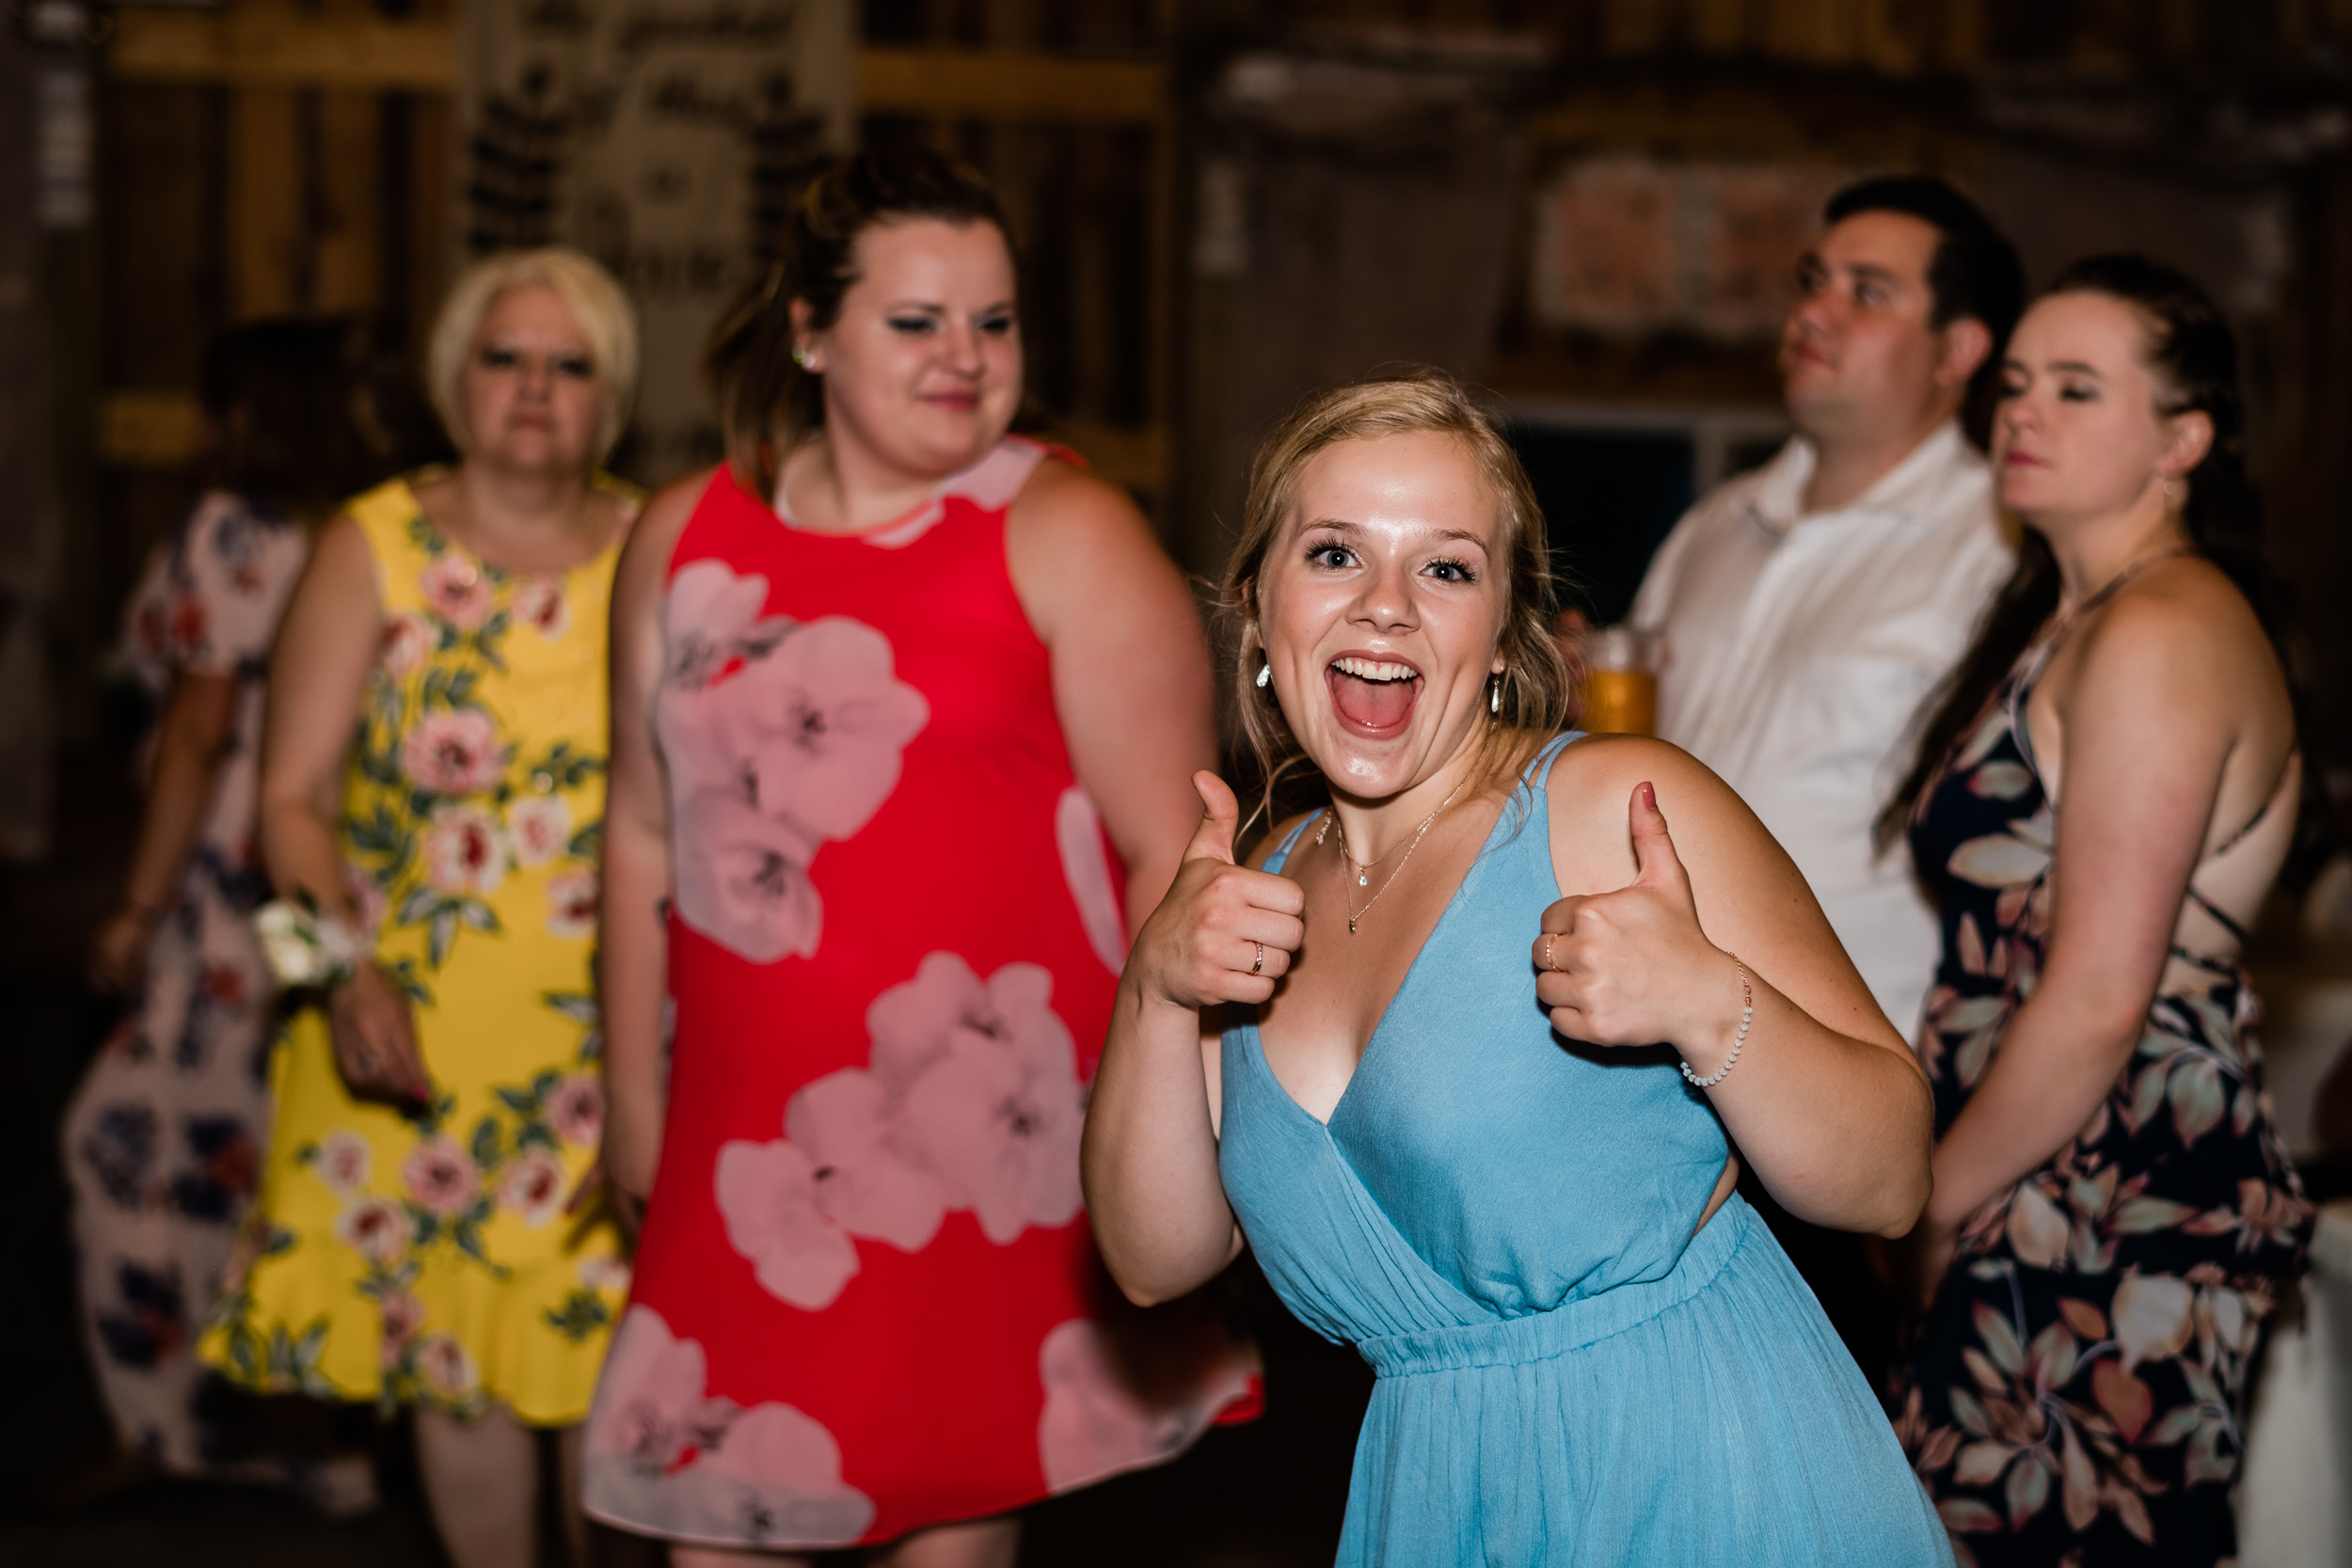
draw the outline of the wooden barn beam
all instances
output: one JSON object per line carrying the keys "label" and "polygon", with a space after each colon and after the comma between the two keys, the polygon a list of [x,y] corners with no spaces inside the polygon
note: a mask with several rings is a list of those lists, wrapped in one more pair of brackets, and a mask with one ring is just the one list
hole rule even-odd
{"label": "wooden barn beam", "polygon": [[300,87],[447,92],[455,78],[453,31],[447,22],[389,22],[364,17],[304,19],[298,16],[219,15],[139,7],[118,11],[106,62],[111,74],[122,80],[195,83],[249,87]]}
{"label": "wooden barn beam", "polygon": [[[389,22],[369,18],[223,15],[140,8],[119,12],[107,67],[116,78],[130,81],[197,83],[249,87],[362,89],[447,93],[456,77],[454,31],[447,21]],[[1073,57],[1031,51],[868,48],[859,51],[858,102],[862,110],[1058,123],[1149,123],[1168,114],[1168,70],[1159,61]]]}
{"label": "wooden barn beam", "polygon": [[1072,57],[1034,52],[868,48],[859,51],[858,105],[862,112],[905,112],[1003,120],[1068,123],[1131,123],[1158,121],[1168,114],[1168,69],[1157,61]]}

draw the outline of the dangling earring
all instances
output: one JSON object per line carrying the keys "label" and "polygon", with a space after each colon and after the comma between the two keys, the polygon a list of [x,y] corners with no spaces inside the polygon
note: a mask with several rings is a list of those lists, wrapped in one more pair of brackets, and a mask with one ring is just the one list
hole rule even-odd
{"label": "dangling earring", "polygon": [[1255,686],[1262,689],[1269,687],[1271,677],[1270,661],[1262,665],[1262,669],[1255,680]]}
{"label": "dangling earring", "polygon": [[2183,510],[2184,499],[2183,493],[2185,487],[2177,476],[2167,476],[2164,482],[2164,499],[2168,514],[2176,514]]}
{"label": "dangling earring", "polygon": [[804,371],[809,371],[811,356],[804,345],[796,345],[791,352],[791,357],[794,364]]}
{"label": "dangling earring", "polygon": [[1501,672],[1490,675],[1490,714],[1499,716],[1502,704],[1502,677]]}

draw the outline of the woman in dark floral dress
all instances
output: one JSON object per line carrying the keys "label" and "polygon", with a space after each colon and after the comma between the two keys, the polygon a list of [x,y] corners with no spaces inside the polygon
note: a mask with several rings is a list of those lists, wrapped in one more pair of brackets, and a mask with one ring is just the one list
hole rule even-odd
{"label": "woman in dark floral dress", "polygon": [[1994,446],[2003,502],[2029,525],[2018,567],[1926,732],[1918,767],[1890,811],[1942,906],[1943,960],[1918,1045],[1937,1097],[1936,1191],[1915,1241],[1931,1297],[1922,1345],[1903,1388],[1898,1428],[1966,1564],[2218,1563],[2233,1560],[2245,1372],[2264,1318],[2303,1258],[2312,1216],[2270,1117],[2252,1026],[2257,1007],[2235,953],[2293,839],[2302,773],[2241,459],[2233,342],[2218,312],[2185,278],[2134,257],[2079,262],[2029,311],[2011,341]]}
{"label": "woman in dark floral dress", "polygon": [[[374,478],[377,462],[354,416],[358,386],[347,321],[288,319],[250,324],[222,337],[207,353],[204,397],[218,444],[214,482],[181,528],[157,549],[126,613],[123,663],[158,706],[144,757],[149,800],[119,906],[95,934],[92,977],[131,1003],[71,1105],[62,1128],[87,1346],[125,1457],[174,1473],[285,1480],[289,1466],[231,1438],[219,1399],[192,1348],[215,1299],[270,1132],[266,1066],[273,988],[248,922],[266,887],[254,849],[256,769],[265,658],[316,525],[345,492]],[[357,1504],[373,1494],[364,1460],[292,1466],[291,1477],[329,1508]]]}

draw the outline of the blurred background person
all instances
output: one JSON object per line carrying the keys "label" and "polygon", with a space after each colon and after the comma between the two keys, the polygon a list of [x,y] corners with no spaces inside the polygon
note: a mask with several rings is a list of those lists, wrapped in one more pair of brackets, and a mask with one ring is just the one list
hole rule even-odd
{"label": "blurred background person", "polygon": [[322,1468],[250,1449],[250,1422],[221,1419],[220,1397],[194,1345],[215,1303],[269,1136],[268,1049],[275,989],[249,923],[266,886],[253,841],[264,668],[279,619],[317,531],[342,499],[378,477],[386,459],[367,407],[355,325],[344,319],[260,321],[221,335],[205,353],[202,399],[214,447],[213,482],[183,526],[156,550],[126,612],[122,659],[156,712],[142,751],[149,798],[120,904],[95,934],[90,967],[96,985],[125,999],[129,1009],[87,1074],[62,1126],[87,1345],[125,1458],[169,1473],[294,1479],[330,1510],[365,1506],[373,1489],[364,1460],[348,1459]]}
{"label": "blurred background person", "polygon": [[2104,256],[2068,268],[2021,321],[2004,363],[1993,452],[2001,502],[2027,525],[2017,565],[1925,727],[1915,766],[1883,820],[1890,836],[1908,819],[1911,849],[1942,906],[1943,956],[1918,1049],[1937,1096],[1935,1190],[1914,1243],[1931,1308],[1899,1424],[1953,1534],[1979,1563],[2217,1563],[2237,1558],[2233,1508],[2249,1359],[2283,1284],[2301,1268],[2313,1216],[2271,1117],[2251,1026],[2258,1011],[2237,955],[2296,836],[2302,768],[2257,505],[2244,467],[2235,340],[2215,305],[2185,277],[2136,256]]}
{"label": "blurred background person", "polygon": [[[1153,1362],[1139,1397],[1097,1307],[1102,1282],[1077,1186],[1082,1106],[1133,925],[1165,892],[1199,814],[1187,777],[1216,758],[1210,667],[1196,606],[1130,499],[1056,449],[1007,434],[1025,384],[1015,275],[1004,216],[991,189],[960,161],[913,149],[859,154],[830,165],[792,206],[781,261],[715,333],[708,363],[729,437],[729,462],[661,492],[631,542],[615,594],[615,708],[604,956],[612,1108],[606,1152],[612,1180],[646,1210],[632,1298],[588,1429],[586,1497],[596,1518],[671,1540],[674,1564],[735,1563],[738,1550],[878,1546],[866,1560],[930,1565],[1012,1563],[1022,1505],[1172,1456],[1255,1389],[1217,1323],[1200,1322],[1184,1365]],[[716,1405],[742,1412],[723,1433],[696,1413]]]}
{"label": "blurred background person", "polygon": [[[1951,668],[2010,561],[1983,458],[1962,429],[1970,389],[1988,390],[2000,348],[2022,306],[2025,280],[2017,254],[1973,203],[1940,179],[1891,175],[1847,186],[1825,205],[1827,228],[1799,264],[1799,296],[1782,329],[1779,369],[1794,435],[1769,463],[1719,487],[1680,520],[1649,566],[1629,619],[1666,641],[1655,733],[1696,755],[1740,794],[1795,861],[1880,1006],[1907,1038],[1916,1026],[1935,958],[1934,919],[1903,853],[1874,847],[1871,825],[1901,770],[1907,727],[1923,697]],[[1796,1221],[1751,1179],[1744,1187],[1819,1296],[1850,1349],[1875,1383],[1893,1370],[1898,1311],[1869,1270],[1859,1241]]]}
{"label": "blurred background person", "polygon": [[280,976],[325,991],[294,1018],[276,1067],[278,1122],[230,1296],[205,1345],[206,1357],[249,1386],[412,1409],[419,1465],[437,1528],[458,1568],[520,1568],[535,1561],[542,1433],[557,1433],[565,1522],[576,1525],[574,1446],[627,1276],[610,1218],[565,1207],[595,1159],[602,1108],[593,965],[606,707],[606,626],[611,579],[637,498],[596,467],[627,421],[638,352],[631,306],[607,273],[579,253],[557,249],[495,255],[466,272],[451,291],[429,342],[429,387],[461,459],[358,497],[324,533],[294,600],[271,670],[262,786],[262,848],[281,901],[262,914]]}
{"label": "blurred background person", "polygon": [[1988,383],[2025,292],[2016,252],[1960,192],[1930,176],[1887,176],[1848,186],[1826,204],[1826,230],[1800,264],[1800,299],[1787,319],[1779,350],[1786,404],[1796,433],[1770,463],[1709,494],[1676,527],[1647,571],[1631,619],[1665,634],[1669,652],[1659,688],[1657,733],[1698,757],[1740,793],[1795,860],[1884,1013],[1906,1034],[1916,1024],[1934,962],[1934,920],[1900,855],[1876,852],[1870,828],[1899,771],[1905,729],[1923,696],[1952,666],[2011,558],[1995,519],[1986,462],[1963,433],[1961,416],[1971,387]]}

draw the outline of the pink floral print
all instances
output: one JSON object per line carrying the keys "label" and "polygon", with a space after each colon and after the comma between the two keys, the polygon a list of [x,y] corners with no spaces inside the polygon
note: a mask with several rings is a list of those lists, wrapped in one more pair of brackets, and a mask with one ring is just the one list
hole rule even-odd
{"label": "pink floral print", "polygon": [[872,628],[840,616],[802,624],[762,615],[768,583],[758,575],[739,578],[721,562],[703,560],[678,572],[665,606],[665,675],[657,723],[673,790],[678,913],[688,924],[755,963],[814,954],[821,931],[821,903],[805,874],[822,842],[852,836],[873,817],[898,780],[903,749],[929,721],[929,705],[918,690],[895,678],[891,644]]}
{"label": "pink floral print", "polygon": [[580,1259],[576,1268],[576,1276],[582,1287],[592,1291],[624,1293],[631,1287],[632,1271],[627,1259],[613,1254],[589,1254]]}
{"label": "pink floral print", "polygon": [[857,1542],[874,1516],[873,1501],[843,1480],[839,1447],[824,1426],[792,1405],[772,1401],[746,1407],[707,1393],[707,1364],[700,1343],[674,1337],[661,1316],[641,1305],[630,1307],[615,1337],[586,1432],[584,1464],[599,1511],[673,1537],[774,1549],[819,1549]]}
{"label": "pink floral print", "polygon": [[1099,813],[1083,786],[1073,784],[1059,798],[1055,815],[1056,839],[1064,876],[1092,952],[1113,974],[1123,972],[1128,945],[1118,889],[1114,879]]}
{"label": "pink floral print", "polygon": [[548,927],[550,933],[560,938],[590,938],[596,934],[598,910],[599,879],[596,872],[586,868],[554,874],[548,881]]}
{"label": "pink floral print", "polygon": [[399,1205],[383,1197],[369,1196],[349,1205],[340,1212],[333,1227],[336,1238],[372,1262],[388,1265],[397,1261],[405,1251],[412,1227],[409,1218]]}
{"label": "pink floral print", "polygon": [[479,806],[443,805],[435,809],[424,834],[422,848],[426,886],[442,895],[480,897],[494,893],[503,879],[508,864],[507,847],[496,816]]}
{"label": "pink floral print", "polygon": [[446,1404],[463,1404],[480,1389],[479,1368],[468,1348],[453,1334],[437,1334],[417,1341],[414,1351],[415,1367],[420,1379],[435,1397]]}
{"label": "pink floral print", "polygon": [[516,585],[512,598],[513,611],[516,624],[531,627],[542,637],[550,640],[561,637],[570,626],[569,608],[561,578],[543,577],[525,579]]}
{"label": "pink floral print", "polygon": [[332,1193],[345,1197],[366,1187],[373,1169],[373,1150],[364,1138],[349,1130],[338,1129],[321,1139],[311,1166],[318,1180]]}
{"label": "pink floral print", "polygon": [[400,1291],[388,1291],[378,1296],[382,1336],[381,1365],[387,1369],[398,1367],[426,1318],[423,1304],[414,1295]]}
{"label": "pink floral print", "polygon": [[387,616],[379,639],[378,660],[385,673],[396,678],[407,675],[419,668],[437,645],[438,638],[429,619],[414,611],[396,611]]}
{"label": "pink floral print", "polygon": [[516,863],[529,868],[545,864],[566,854],[574,821],[569,804],[562,796],[531,794],[519,796],[506,809],[506,832]]}
{"label": "pink floral print", "polygon": [[600,1138],[606,1103],[600,1078],[581,1071],[565,1077],[547,1098],[546,1112],[548,1122],[563,1143],[579,1146],[593,1145]]}
{"label": "pink floral print", "polygon": [[526,1225],[534,1227],[545,1225],[556,1215],[565,1196],[565,1177],[562,1160],[544,1148],[531,1148],[509,1161],[500,1178],[499,1206],[513,1213]]}
{"label": "pink floral print", "polygon": [[1187,1448],[1224,1407],[1249,1396],[1254,1365],[1237,1358],[1219,1358],[1202,1385],[1181,1401],[1147,1403],[1130,1379],[1122,1375],[1103,1330],[1090,1320],[1077,1317],[1057,1325],[1045,1338],[1039,1355],[1045,1400],[1039,1425],[1040,1456],[1049,1488],[1057,1494],[1089,1484],[1118,1473],[1161,1463]]}
{"label": "pink floral print", "polygon": [[665,664],[663,681],[668,688],[689,690],[704,688],[750,658],[763,657],[794,625],[787,617],[761,615],[771,588],[765,575],[736,575],[722,562],[704,559],[680,569],[672,579],[664,605]]}
{"label": "pink floral print", "polygon": [[503,777],[508,764],[508,749],[502,744],[495,719],[480,707],[437,709],[423,714],[403,738],[401,750],[403,771],[420,789],[441,795],[472,795],[493,791]]}
{"label": "pink floral print", "polygon": [[455,1141],[442,1134],[421,1139],[404,1163],[402,1172],[404,1185],[410,1198],[429,1214],[451,1219],[463,1212],[471,1202],[480,1175],[473,1161]]}
{"label": "pink floral print", "polygon": [[785,1140],[758,1144],[736,1139],[721,1147],[715,1172],[715,1196],[731,1246],[753,1263],[758,1283],[769,1292],[805,1310],[818,1310],[831,1304],[860,1268],[855,1248],[846,1229],[826,1213],[818,1199],[816,1164],[808,1153]]}
{"label": "pink floral print", "polygon": [[478,631],[486,624],[495,606],[495,593],[486,577],[469,559],[453,551],[435,556],[423,568],[419,578],[422,597],[434,612],[462,631]]}
{"label": "pink floral print", "polygon": [[787,1104],[785,1139],[764,1144],[730,1141],[719,1152],[716,1196],[731,1242],[771,1292],[813,1311],[832,1303],[858,1269],[854,1235],[914,1251],[927,1246],[950,1211],[969,1210],[990,1241],[1006,1245],[1030,1227],[1064,1227],[1079,1213],[1078,1150],[1086,1098],[1070,1033],[1050,1006],[1052,974],[1033,963],[1006,964],[984,983],[958,955],[936,951],[924,958],[914,978],[883,991],[868,1009],[870,1069],[845,1069],[805,1085]]}
{"label": "pink floral print", "polygon": [[817,1173],[817,1202],[824,1215],[846,1231],[882,1241],[908,1252],[919,1251],[933,1239],[951,1203],[948,1187],[906,1143],[897,1114],[900,1102],[871,1072],[849,1068],[804,1085],[788,1101],[784,1123],[788,1142],[808,1153]]}
{"label": "pink floral print", "polygon": [[718,722],[731,756],[739,758],[757,804],[767,814],[791,816],[825,839],[846,839],[865,827],[898,781],[901,751],[929,719],[929,705],[916,689],[894,679],[891,645],[878,631],[847,618],[828,617],[797,627],[771,652],[713,689],[723,697]]}
{"label": "pink floral print", "polygon": [[678,855],[674,863],[674,899],[681,920],[751,962],[771,963],[789,954],[807,958],[815,953],[821,928],[822,905],[806,873],[819,843],[796,823],[769,816],[737,795],[712,790],[680,800],[675,813]]}

